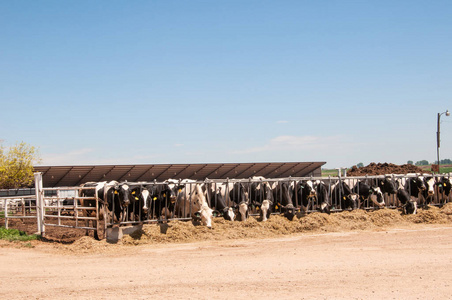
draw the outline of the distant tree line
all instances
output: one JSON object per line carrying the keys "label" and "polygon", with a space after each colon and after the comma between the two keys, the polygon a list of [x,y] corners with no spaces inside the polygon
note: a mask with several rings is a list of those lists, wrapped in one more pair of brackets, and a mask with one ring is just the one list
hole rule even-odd
{"label": "distant tree line", "polygon": [[[407,164],[411,165],[422,166],[430,165],[431,163],[430,163],[426,160],[417,161],[415,164],[412,160],[408,160],[407,163]],[[452,160],[450,159],[442,159],[440,162],[441,165],[447,165],[452,164]],[[365,165],[361,162],[355,165],[359,168],[365,167],[363,166]],[[434,161],[432,164],[437,164],[437,161]]]}
{"label": "distant tree line", "polygon": [[[408,160],[407,163],[408,164],[419,166],[431,165],[430,164],[427,160],[416,161],[418,162],[414,163],[413,162],[412,160]],[[441,161],[440,159],[440,164],[443,165],[448,164],[452,164],[452,160],[450,159],[442,159]],[[439,164],[437,163],[439,162],[435,161],[431,164]]]}

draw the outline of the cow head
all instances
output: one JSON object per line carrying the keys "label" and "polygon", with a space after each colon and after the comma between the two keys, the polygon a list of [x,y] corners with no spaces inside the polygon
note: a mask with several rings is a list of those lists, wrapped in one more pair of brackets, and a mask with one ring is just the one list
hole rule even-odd
{"label": "cow head", "polygon": [[235,217],[235,214],[233,208],[229,207],[226,207],[223,212],[223,218],[226,220],[230,221],[234,221]]}
{"label": "cow head", "polygon": [[416,188],[417,188],[418,191],[422,191],[426,190],[425,179],[424,181],[424,176],[419,176],[416,178],[410,178],[409,181],[410,185]]}
{"label": "cow head", "polygon": [[143,211],[146,215],[149,210],[150,203],[151,199],[151,194],[152,194],[151,190],[152,186],[137,186],[130,189],[130,196],[132,200],[133,201],[137,201],[141,203]]}
{"label": "cow head", "polygon": [[168,184],[164,184],[161,189],[161,195],[165,201],[166,200],[168,203],[174,204],[176,202],[177,194],[177,193],[183,186],[182,187],[172,183]]}
{"label": "cow head", "polygon": [[370,194],[369,196],[371,201],[379,207],[381,207],[380,208],[385,206],[384,197],[384,196],[380,188],[381,187],[371,187],[370,190]]}
{"label": "cow head", "polygon": [[317,198],[317,194],[314,185],[313,181],[309,180],[305,181],[302,181],[298,182],[296,190],[297,194],[298,201],[301,201],[302,207],[303,205],[303,210],[306,211],[308,210],[309,203]]}
{"label": "cow head", "polygon": [[120,183],[114,187],[114,194],[118,197],[120,205],[124,208],[128,206],[130,203],[130,197],[129,199],[130,192],[130,188],[128,183],[126,182],[122,182],[124,183]]}
{"label": "cow head", "polygon": [[212,227],[212,218],[219,212],[217,212],[213,210],[209,207],[207,205],[203,205],[200,210],[195,213],[194,215],[194,219],[196,220],[200,220],[202,224],[209,228],[210,230]]}
{"label": "cow head", "polygon": [[262,221],[267,221],[271,214],[271,208],[273,203],[269,200],[264,200],[261,205],[260,208],[260,215],[262,219]]}
{"label": "cow head", "polygon": [[436,184],[435,179],[434,177],[424,177],[424,182],[425,188],[429,197],[433,196],[434,194],[434,188]]}
{"label": "cow head", "polygon": [[449,196],[451,189],[452,183],[450,178],[442,177],[440,181],[440,186],[442,186],[442,193],[443,191],[446,196]]}
{"label": "cow head", "polygon": [[238,209],[237,220],[242,221],[246,221],[249,215],[248,208],[248,204],[244,201],[243,201],[238,204]]}
{"label": "cow head", "polygon": [[358,208],[359,206],[359,195],[355,193],[350,193],[350,194],[342,196],[342,200],[343,205],[342,209],[351,209],[353,210]]}
{"label": "cow head", "polygon": [[213,227],[212,226],[212,218],[220,214],[219,212],[210,208],[207,203],[205,194],[200,184],[195,184],[190,195],[192,204],[194,208],[199,207],[201,208],[194,214],[194,219],[200,219],[203,225],[205,225],[209,228]]}
{"label": "cow head", "polygon": [[395,194],[397,192],[397,188],[395,183],[390,177],[386,177],[383,179],[378,179],[377,181],[377,185],[383,193],[391,194]]}
{"label": "cow head", "polygon": [[405,214],[416,214],[417,212],[417,203],[418,202],[409,200],[404,206],[403,209]]}
{"label": "cow head", "polygon": [[341,181],[340,186],[342,199],[341,203],[344,205],[340,208],[345,209],[349,208],[353,210],[358,208],[359,206],[359,196],[357,193],[353,193],[350,187],[345,181]]}
{"label": "cow head", "polygon": [[238,191],[235,186],[234,189],[237,190],[233,192],[239,192],[239,202],[236,206],[237,214],[237,220],[242,221],[246,221],[248,217],[249,213],[249,204],[250,200],[249,199],[249,195],[247,186],[242,183],[238,183]]}

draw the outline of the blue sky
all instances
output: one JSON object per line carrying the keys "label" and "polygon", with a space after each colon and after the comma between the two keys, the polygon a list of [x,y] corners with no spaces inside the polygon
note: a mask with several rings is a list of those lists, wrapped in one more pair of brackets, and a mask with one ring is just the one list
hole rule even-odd
{"label": "blue sky", "polygon": [[[452,108],[452,1],[236,1],[0,1],[0,137],[5,147],[23,141],[39,148],[44,165],[264,162],[326,161],[329,168],[348,167],[358,163],[387,162],[402,164],[410,160],[436,160],[436,114]],[[452,158],[452,117],[441,116],[441,158]]]}

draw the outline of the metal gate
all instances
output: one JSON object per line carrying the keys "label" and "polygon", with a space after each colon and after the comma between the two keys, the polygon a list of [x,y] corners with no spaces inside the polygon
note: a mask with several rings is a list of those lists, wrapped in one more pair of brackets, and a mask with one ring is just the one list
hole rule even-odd
{"label": "metal gate", "polygon": [[[45,237],[46,227],[54,227],[73,228],[89,230],[93,230],[97,236],[98,232],[100,240],[105,238],[107,224],[105,215],[100,216],[99,201],[96,194],[94,197],[84,197],[80,196],[83,189],[95,189],[86,187],[71,187],[43,188],[42,181],[42,173],[35,173],[36,200],[38,232]],[[83,205],[90,200],[96,204],[93,206]],[[52,194],[52,196],[44,196],[47,194]],[[45,193],[51,191],[51,193]]]}

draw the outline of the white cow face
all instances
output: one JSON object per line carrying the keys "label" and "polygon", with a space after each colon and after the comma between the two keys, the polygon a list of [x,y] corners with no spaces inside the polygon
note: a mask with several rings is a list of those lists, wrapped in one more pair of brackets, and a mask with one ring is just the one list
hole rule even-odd
{"label": "white cow face", "polygon": [[267,221],[268,218],[267,217],[268,212],[270,208],[270,201],[268,200],[264,200],[262,203],[261,207],[262,221]]}
{"label": "white cow face", "polygon": [[314,187],[314,183],[310,180],[309,179],[306,183],[308,188],[310,198],[311,197],[316,196],[316,191]]}
{"label": "white cow face", "polygon": [[229,207],[226,213],[228,217],[228,220],[233,221],[234,221],[235,217],[235,214],[232,208],[230,207]]}
{"label": "white cow face", "polygon": [[212,227],[212,224],[213,210],[207,206],[203,206],[199,212],[202,224],[210,228]]}
{"label": "white cow face", "polygon": [[148,190],[147,189],[143,189],[141,193],[143,201],[144,201],[143,206],[143,210],[146,214],[148,210],[148,202],[147,200],[150,194]]}
{"label": "white cow face", "polygon": [[239,212],[241,217],[241,221],[246,221],[247,217],[248,209],[248,205],[245,203],[243,202],[239,204]]}
{"label": "white cow face", "polygon": [[385,206],[384,197],[383,193],[382,193],[380,188],[378,187],[376,187],[372,189],[374,190],[370,196],[371,201],[380,207],[384,207]]}
{"label": "white cow face", "polygon": [[434,194],[435,179],[433,177],[431,178],[427,178],[425,179],[426,187],[428,190],[428,195],[431,196]]}

